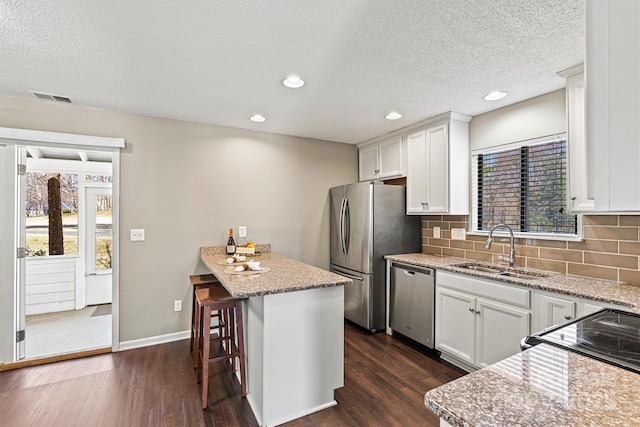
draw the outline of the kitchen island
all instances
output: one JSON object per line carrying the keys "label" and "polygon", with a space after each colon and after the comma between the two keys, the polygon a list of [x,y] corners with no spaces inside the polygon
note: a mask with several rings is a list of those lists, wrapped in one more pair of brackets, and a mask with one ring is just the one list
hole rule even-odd
{"label": "kitchen island", "polygon": [[278,425],[334,405],[334,390],[344,385],[344,331],[343,314],[344,298],[343,285],[348,285],[351,280],[328,271],[262,250],[254,259],[269,271],[252,274],[233,274],[221,247],[202,247],[200,253],[201,260],[233,297],[248,297],[243,306],[243,319],[245,331],[247,399],[259,424],[263,426]]}
{"label": "kitchen island", "polygon": [[640,376],[636,373],[547,344],[541,344],[427,392],[425,396],[425,406],[441,418],[441,426],[467,427],[476,426],[581,426],[623,426],[640,425],[640,395],[636,392],[640,387]]}

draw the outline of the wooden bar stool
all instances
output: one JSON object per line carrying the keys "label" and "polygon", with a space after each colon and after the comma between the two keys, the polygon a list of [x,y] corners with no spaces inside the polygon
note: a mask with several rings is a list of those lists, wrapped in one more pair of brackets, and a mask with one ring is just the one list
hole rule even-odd
{"label": "wooden bar stool", "polygon": [[[202,385],[202,406],[204,410],[208,405],[208,389],[209,363],[230,360],[233,374],[236,370],[236,362],[234,358],[238,357],[239,361],[240,379],[242,396],[245,397],[247,393],[246,388],[245,361],[244,338],[242,308],[242,302],[247,298],[233,298],[220,283],[215,283],[196,290],[196,313],[200,313],[198,326],[199,330],[198,353],[198,378]],[[213,311],[226,312],[227,327],[223,328],[220,337],[211,337],[208,326]],[[221,343],[221,346],[212,346],[211,343]],[[236,326],[237,328],[237,345],[236,342]]]}
{"label": "wooden bar stool", "polygon": [[[213,274],[205,274],[203,275],[192,275],[189,277],[193,288],[191,327],[191,333],[190,350],[193,354],[194,368],[198,367],[197,366],[198,355],[197,348],[199,340],[199,330],[198,326],[201,313],[196,310],[197,305],[196,296],[196,290],[201,288],[206,287],[219,282]],[[218,329],[218,334],[222,336],[222,328],[226,327],[225,317],[225,313],[220,311],[212,312],[211,317],[217,318],[217,326],[212,327],[211,329],[216,328]]]}

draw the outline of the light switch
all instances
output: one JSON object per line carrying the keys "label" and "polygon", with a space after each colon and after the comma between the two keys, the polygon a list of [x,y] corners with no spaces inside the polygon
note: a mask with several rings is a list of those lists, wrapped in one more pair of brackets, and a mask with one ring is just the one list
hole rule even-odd
{"label": "light switch", "polygon": [[145,229],[131,229],[130,232],[130,241],[144,241],[145,239],[144,233]]}

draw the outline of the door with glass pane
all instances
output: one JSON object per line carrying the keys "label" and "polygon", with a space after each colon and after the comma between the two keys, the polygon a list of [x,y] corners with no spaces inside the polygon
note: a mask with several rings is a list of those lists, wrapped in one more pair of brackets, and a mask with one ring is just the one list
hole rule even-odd
{"label": "door with glass pane", "polygon": [[86,218],[85,227],[86,259],[86,305],[108,304],[112,302],[112,243],[113,239],[112,230],[112,209],[113,205],[111,185],[103,186],[89,186],[85,188]]}

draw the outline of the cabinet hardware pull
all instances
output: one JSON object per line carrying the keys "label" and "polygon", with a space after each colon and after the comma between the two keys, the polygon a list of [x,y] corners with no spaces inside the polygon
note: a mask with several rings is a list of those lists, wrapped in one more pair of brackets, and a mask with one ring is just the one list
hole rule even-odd
{"label": "cabinet hardware pull", "polygon": [[569,315],[564,315],[564,319],[569,320],[573,317]]}
{"label": "cabinet hardware pull", "polygon": [[469,307],[469,311],[472,312],[476,311],[474,309],[474,308]]}
{"label": "cabinet hardware pull", "polygon": [[476,314],[480,314],[480,311],[478,310],[475,311]]}
{"label": "cabinet hardware pull", "polygon": [[570,200],[575,201],[576,200],[576,196],[572,196],[571,195]]}

